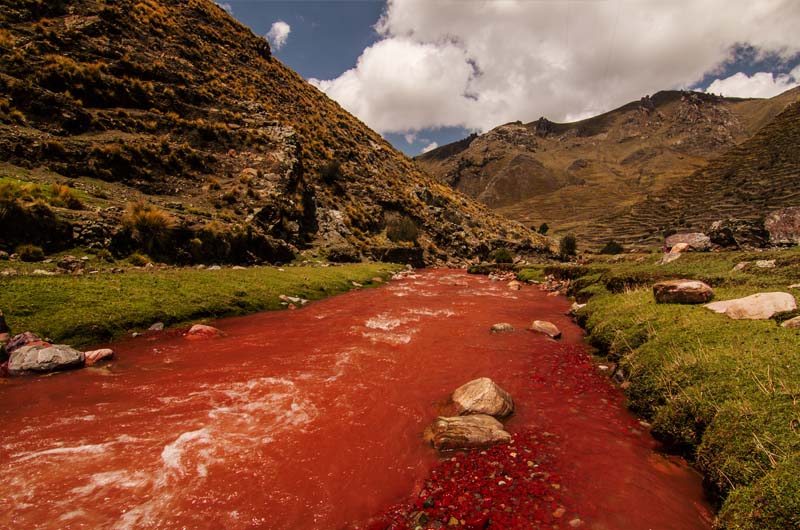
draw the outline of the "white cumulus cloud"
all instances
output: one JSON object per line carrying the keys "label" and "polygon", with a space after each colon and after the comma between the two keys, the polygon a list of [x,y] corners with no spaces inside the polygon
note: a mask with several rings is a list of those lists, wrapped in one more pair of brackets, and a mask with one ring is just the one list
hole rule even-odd
{"label": "white cumulus cloud", "polygon": [[716,79],[709,86],[706,91],[712,93],[730,97],[740,97],[769,98],[800,85],[800,65],[789,74],[775,75],[770,72],[759,72],[749,76],[743,72],[739,72],[724,79]]}
{"label": "white cumulus cloud", "polygon": [[228,2],[219,1],[215,1],[216,4],[225,11],[229,14],[233,15],[233,12],[232,5]]}
{"label": "white cumulus cloud", "polygon": [[431,142],[421,150],[422,153],[426,153],[435,149],[439,146],[437,142]]}
{"label": "white cumulus cloud", "polygon": [[[376,28],[381,39],[363,51],[355,66],[335,79],[310,81],[379,132],[411,132],[429,128],[458,126],[480,131],[514,120],[532,121],[542,115],[558,121],[601,112],[659,90],[690,87],[734,58],[734,46],[748,44],[764,54],[771,53],[786,61],[800,51],[800,2],[796,0],[669,0],[528,1],[390,0]],[[785,82],[778,76],[772,83]]]}
{"label": "white cumulus cloud", "polygon": [[272,25],[269,31],[267,32],[266,37],[275,49],[279,50],[285,45],[291,32],[291,26],[287,23],[283,21],[275,21]]}

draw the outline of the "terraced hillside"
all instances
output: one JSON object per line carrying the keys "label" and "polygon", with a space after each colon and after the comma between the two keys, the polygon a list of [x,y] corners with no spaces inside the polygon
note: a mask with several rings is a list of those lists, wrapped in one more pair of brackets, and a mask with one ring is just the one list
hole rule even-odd
{"label": "terraced hillside", "polygon": [[549,242],[427,177],[379,136],[274,58],[266,41],[246,29],[210,0],[0,0],[0,250],[13,251],[19,244],[37,244],[51,251],[77,246],[109,249],[120,256],[137,250],[166,261],[288,261],[305,248],[343,261],[366,257],[432,263],[468,258],[504,246],[528,255],[545,251]]}
{"label": "terraced hillside", "polygon": [[705,167],[673,183],[660,194],[617,213],[599,218],[596,226],[598,239],[613,238],[628,244],[640,246],[657,244],[662,239],[664,230],[677,228],[683,230],[705,230],[714,221],[727,218],[758,219],[772,211],[783,207],[800,205],[800,101],[790,105],[773,120],[751,138],[712,161]]}
{"label": "terraced hillside", "polygon": [[[616,218],[641,201],[664,195],[671,185],[706,165],[709,161],[749,138],[799,96],[800,90],[795,89],[770,100],[744,100],[691,92],[667,91],[628,104],[613,111],[580,122],[560,124],[543,119],[526,124],[520,122],[503,125],[487,133],[444,146],[418,157],[416,163],[437,179],[489,205],[508,217],[533,227],[545,221],[557,234],[576,233],[582,247],[598,247],[610,238],[632,240],[663,223],[623,226],[616,223]],[[596,220],[602,217],[610,224],[599,226]]]}

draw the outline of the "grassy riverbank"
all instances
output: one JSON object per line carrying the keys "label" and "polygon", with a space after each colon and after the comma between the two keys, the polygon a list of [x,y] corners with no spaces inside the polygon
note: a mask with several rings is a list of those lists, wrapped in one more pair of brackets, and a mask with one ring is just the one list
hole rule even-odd
{"label": "grassy riverbank", "polygon": [[[631,409],[652,422],[653,434],[692,458],[721,502],[718,524],[721,528],[756,530],[800,528],[800,399],[800,331],[781,328],[776,321],[734,321],[698,306],[655,304],[650,287],[657,279],[689,277],[704,280],[714,287],[717,301],[768,291],[785,291],[800,297],[800,290],[787,287],[800,282],[800,250],[789,251],[686,254],[670,265],[656,265],[659,256],[626,256],[614,264],[603,258],[582,266],[555,265],[521,271],[521,277],[540,278],[547,273],[572,280],[570,292],[579,299],[588,299],[588,305],[579,313],[590,341],[618,363],[629,381],[626,391]],[[775,268],[758,268],[754,261],[775,259]],[[750,262],[744,270],[734,272],[733,267],[739,262]]]}
{"label": "grassy riverbank", "polygon": [[375,277],[385,278],[402,267],[394,264],[370,263],[325,267],[253,267],[241,270],[228,268],[217,270],[173,269],[159,270],[131,269],[122,274],[103,273],[78,276],[19,276],[0,278],[0,306],[12,331],[30,330],[56,341],[78,346],[106,341],[132,330],[143,330],[155,322],[171,325],[199,320],[231,316],[282,308],[280,295],[297,296],[305,299],[314,300],[353,289],[352,281],[367,286],[378,284],[370,280]]}

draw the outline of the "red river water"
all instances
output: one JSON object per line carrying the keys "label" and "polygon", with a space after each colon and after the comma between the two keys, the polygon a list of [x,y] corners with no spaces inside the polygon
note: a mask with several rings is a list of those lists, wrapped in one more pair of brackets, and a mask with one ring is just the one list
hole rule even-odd
{"label": "red river water", "polygon": [[[491,482],[495,490],[505,486],[496,477],[480,476],[481,459],[500,458],[491,452],[438,456],[420,435],[436,416],[448,412],[448,397],[455,388],[477,377],[490,377],[515,398],[516,411],[505,426],[516,438],[511,447],[524,458],[532,438],[548,441],[539,447],[557,479],[546,499],[562,508],[525,528],[585,528],[611,530],[682,530],[711,528],[699,477],[681,461],[659,454],[656,442],[625,409],[623,397],[598,370],[582,342],[581,330],[564,315],[569,303],[526,285],[521,291],[510,291],[505,283],[450,270],[423,271],[376,289],[353,292],[311,304],[302,310],[265,313],[216,322],[226,336],[191,342],[175,331],[150,334],[114,344],[118,358],[110,365],[50,376],[12,380],[1,386],[0,447],[0,528],[25,529],[113,528],[328,529],[382,527],[380,515],[398,503],[413,502],[434,477],[474,465],[473,479]],[[550,320],[564,331],[558,342],[526,330],[533,319]],[[496,322],[510,322],[517,331],[493,336],[489,327]],[[504,528],[499,518],[489,527]],[[457,509],[440,504],[439,510]]]}

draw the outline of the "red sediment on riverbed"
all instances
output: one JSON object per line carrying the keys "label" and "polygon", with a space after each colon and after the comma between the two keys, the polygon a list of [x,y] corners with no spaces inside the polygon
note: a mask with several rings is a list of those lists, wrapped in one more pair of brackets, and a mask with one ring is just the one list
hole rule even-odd
{"label": "red sediment on riverbed", "polygon": [[[0,434],[0,500],[7,509],[0,512],[0,528],[217,528],[324,529],[365,528],[383,514],[402,521],[404,506],[415,509],[421,490],[434,499],[431,517],[444,517],[449,509],[457,521],[490,516],[484,523],[496,528],[567,526],[578,517],[583,527],[597,530],[710,529],[699,476],[678,460],[662,456],[650,434],[624,409],[624,397],[597,370],[577,326],[565,315],[569,302],[527,285],[520,291],[459,270],[424,271],[375,289],[352,292],[308,305],[300,310],[257,314],[213,323],[224,335],[207,340],[188,341],[178,332],[151,333],[112,345],[117,358],[108,365],[45,377],[11,379],[1,388]],[[440,458],[421,436],[436,416],[453,413],[446,401],[454,389],[477,377],[489,377],[515,398],[515,414],[503,423],[516,439],[507,446]],[[553,322],[564,332],[560,342],[525,330],[534,319]],[[482,483],[496,460],[516,485]],[[513,324],[514,332],[493,335],[489,328],[498,321]],[[552,475],[530,476],[528,458]],[[502,498],[502,494],[526,487],[531,491]],[[524,466],[514,466],[515,458],[526,458]]]}

